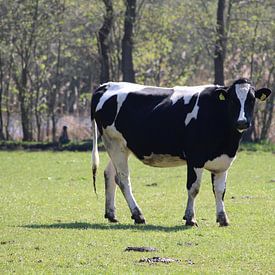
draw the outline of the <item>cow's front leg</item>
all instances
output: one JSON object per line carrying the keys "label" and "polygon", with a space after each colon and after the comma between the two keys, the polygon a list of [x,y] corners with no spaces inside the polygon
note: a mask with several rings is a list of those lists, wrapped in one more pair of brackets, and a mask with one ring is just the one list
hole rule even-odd
{"label": "cow's front leg", "polygon": [[203,168],[195,168],[189,165],[188,164],[187,173],[187,182],[188,198],[187,205],[183,219],[186,220],[186,225],[192,226],[196,225],[197,227],[197,223],[195,217],[195,198],[199,192],[201,180],[202,172],[203,172]]}
{"label": "cow's front leg", "polygon": [[116,218],[115,209],[115,196],[116,190],[115,173],[116,175],[115,169],[112,163],[112,161],[110,161],[104,172],[105,186],[105,218],[106,218],[111,222],[119,222]]}
{"label": "cow's front leg", "polygon": [[215,196],[216,204],[216,209],[217,221],[220,225],[221,226],[227,226],[229,225],[229,221],[225,210],[224,201],[224,197],[226,189],[226,185],[227,171],[219,173],[212,173],[211,175],[213,190]]}

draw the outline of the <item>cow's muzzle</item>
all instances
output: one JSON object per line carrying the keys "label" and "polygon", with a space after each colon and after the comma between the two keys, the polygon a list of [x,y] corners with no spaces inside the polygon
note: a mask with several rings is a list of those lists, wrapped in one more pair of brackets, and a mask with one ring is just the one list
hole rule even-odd
{"label": "cow's muzzle", "polygon": [[238,120],[236,124],[236,127],[239,132],[242,132],[246,130],[250,127],[250,123],[245,119],[241,119],[243,120]]}

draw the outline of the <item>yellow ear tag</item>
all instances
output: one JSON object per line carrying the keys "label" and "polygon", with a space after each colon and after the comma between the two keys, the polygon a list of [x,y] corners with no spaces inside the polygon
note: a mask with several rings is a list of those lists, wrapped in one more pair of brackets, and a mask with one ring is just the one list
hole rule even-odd
{"label": "yellow ear tag", "polygon": [[224,95],[221,93],[220,92],[219,99],[222,101],[226,100],[225,99]]}
{"label": "yellow ear tag", "polygon": [[266,95],[264,94],[262,94],[260,98],[261,101],[264,101],[266,99]]}

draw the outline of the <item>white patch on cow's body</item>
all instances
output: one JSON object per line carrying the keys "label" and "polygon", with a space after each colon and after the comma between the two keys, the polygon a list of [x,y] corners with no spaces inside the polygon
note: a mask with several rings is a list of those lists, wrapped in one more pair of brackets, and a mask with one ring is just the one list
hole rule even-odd
{"label": "white patch on cow's body", "polygon": [[230,223],[229,222],[225,209],[224,202],[224,196],[226,188],[227,171],[223,171],[225,172],[217,173],[213,174],[212,182],[213,186],[213,190],[215,195],[216,204],[216,208],[217,222],[219,222],[220,226],[226,226]]}
{"label": "white patch on cow's body", "polygon": [[113,96],[117,95],[118,107],[120,108],[125,100],[127,96],[130,92],[137,92],[143,89],[144,89],[145,86],[138,84],[123,82],[111,82],[107,83],[107,88],[106,92],[104,92],[98,103],[96,108],[96,112],[100,110],[103,106],[106,101]]}
{"label": "white patch on cow's body", "polygon": [[231,158],[227,155],[226,154],[222,154],[221,156],[215,158],[215,159],[207,161],[204,165],[204,168],[212,172],[223,172],[227,170],[231,165],[235,158]]}
{"label": "white patch on cow's body", "polygon": [[202,174],[203,170],[200,168],[194,168],[194,171],[196,175],[196,179],[194,183],[192,183],[192,185],[191,189],[195,189],[199,190],[200,187]]}
{"label": "white patch on cow's body", "polygon": [[200,93],[207,88],[211,87],[215,87],[215,85],[202,85],[200,86],[189,86],[191,87],[185,86],[178,86],[174,87],[175,91],[171,97],[172,103],[174,104],[179,100],[183,98],[184,100],[184,104],[189,104],[192,97],[197,94],[196,102],[194,107],[192,111],[186,115],[185,124],[187,126],[193,118],[196,119],[198,114],[199,109],[198,104]]}
{"label": "white patch on cow's body", "polygon": [[192,111],[193,112],[188,113],[185,120],[185,125],[187,126],[190,122],[192,118],[197,119],[198,111],[199,111],[198,102],[199,98],[199,94],[198,94],[195,105]]}
{"label": "white patch on cow's body", "polygon": [[172,167],[181,166],[186,164],[186,161],[178,157],[169,155],[170,154],[157,154],[151,153],[151,155],[149,156],[144,156],[144,159],[141,160],[144,164],[155,167]]}
{"label": "white patch on cow's body", "polygon": [[172,104],[174,104],[179,100],[183,98],[184,100],[184,104],[189,104],[190,101],[193,95],[200,93],[205,89],[210,87],[214,87],[214,85],[202,85],[200,86],[176,86],[173,88],[174,92],[171,97]]}
{"label": "white patch on cow's body", "polygon": [[[122,146],[127,147],[127,143],[122,134],[115,128],[114,124],[111,125],[106,127],[106,128],[101,129],[103,130],[103,136],[109,136],[107,137],[115,141],[121,143]],[[104,145],[108,147],[108,144]]]}
{"label": "white patch on cow's body", "polygon": [[222,198],[225,191],[226,186],[227,172],[228,171],[225,171],[214,175],[214,182],[213,182],[216,201],[216,210],[217,216],[218,218],[218,214],[225,211],[223,200]]}
{"label": "white patch on cow's body", "polygon": [[245,102],[246,99],[251,85],[248,83],[243,83],[241,84],[236,84],[235,87],[236,94],[240,102],[241,107],[238,119],[239,121],[242,120],[246,120],[244,108]]}

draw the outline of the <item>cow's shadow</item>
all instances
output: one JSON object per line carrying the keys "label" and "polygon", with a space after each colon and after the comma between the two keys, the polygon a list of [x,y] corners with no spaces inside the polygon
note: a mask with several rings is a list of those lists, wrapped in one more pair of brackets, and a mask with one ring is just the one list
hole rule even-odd
{"label": "cow's shadow", "polygon": [[113,224],[109,223],[97,223],[91,224],[93,223],[79,222],[73,222],[69,223],[57,222],[59,223],[47,224],[35,224],[21,225],[20,227],[32,229],[65,229],[86,230],[90,230],[88,229],[97,230],[122,230],[145,231],[154,231],[173,232],[185,230],[192,228],[193,227],[182,225],[171,226],[155,225],[149,224],[145,225],[123,224],[117,223]]}

